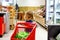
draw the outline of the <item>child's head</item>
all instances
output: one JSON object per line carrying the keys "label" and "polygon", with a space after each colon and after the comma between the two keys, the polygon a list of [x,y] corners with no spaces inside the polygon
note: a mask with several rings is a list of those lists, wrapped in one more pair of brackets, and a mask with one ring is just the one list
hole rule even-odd
{"label": "child's head", "polygon": [[32,11],[28,11],[26,14],[26,20],[32,20],[33,18],[33,12]]}

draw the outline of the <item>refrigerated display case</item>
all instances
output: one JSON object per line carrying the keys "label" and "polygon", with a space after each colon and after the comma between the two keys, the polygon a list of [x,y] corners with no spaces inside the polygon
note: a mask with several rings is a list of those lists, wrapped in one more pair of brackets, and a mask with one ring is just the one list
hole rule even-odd
{"label": "refrigerated display case", "polygon": [[60,0],[55,1],[57,0],[47,0],[46,3],[46,24],[48,25],[53,24],[57,24],[55,25],[60,24]]}

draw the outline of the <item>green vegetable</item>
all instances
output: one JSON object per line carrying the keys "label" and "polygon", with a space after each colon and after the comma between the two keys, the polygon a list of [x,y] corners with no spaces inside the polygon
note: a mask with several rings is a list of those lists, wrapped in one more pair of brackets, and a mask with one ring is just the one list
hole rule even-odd
{"label": "green vegetable", "polygon": [[29,33],[27,32],[20,32],[16,34],[15,38],[26,38],[27,37]]}

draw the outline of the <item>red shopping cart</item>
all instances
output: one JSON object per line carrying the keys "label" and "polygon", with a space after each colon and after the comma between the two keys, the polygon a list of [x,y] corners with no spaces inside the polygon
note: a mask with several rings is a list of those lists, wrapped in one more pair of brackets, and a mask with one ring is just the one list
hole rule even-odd
{"label": "red shopping cart", "polygon": [[[20,22],[16,24],[16,27],[14,32],[11,37],[11,40],[30,40],[35,40],[35,35],[36,27],[36,23],[32,22],[34,23],[26,22]],[[20,38],[20,39],[19,38],[15,38],[15,37],[18,32],[22,32],[20,31],[27,32],[28,32],[28,36],[24,38]]]}

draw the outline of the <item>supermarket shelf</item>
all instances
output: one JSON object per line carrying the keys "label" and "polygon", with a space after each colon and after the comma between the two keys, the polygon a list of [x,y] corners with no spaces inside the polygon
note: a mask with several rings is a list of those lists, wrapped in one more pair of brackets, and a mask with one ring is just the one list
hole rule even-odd
{"label": "supermarket shelf", "polygon": [[44,28],[47,30],[48,28],[46,26],[45,22],[45,18],[44,18],[37,14],[34,14],[34,20]]}
{"label": "supermarket shelf", "polygon": [[48,30],[48,28],[47,27],[42,25],[38,22],[36,21],[38,24],[46,30]]}

